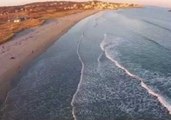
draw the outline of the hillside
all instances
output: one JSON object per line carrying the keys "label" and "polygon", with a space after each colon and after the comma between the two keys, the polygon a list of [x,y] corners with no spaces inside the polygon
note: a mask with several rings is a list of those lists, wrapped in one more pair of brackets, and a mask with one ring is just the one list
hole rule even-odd
{"label": "hillside", "polygon": [[110,3],[95,1],[91,1],[93,2],[42,2],[34,3],[23,5],[18,6],[0,7],[0,44],[5,42],[15,35],[15,33],[25,29],[30,28],[35,26],[40,25],[46,20],[64,16],[71,14],[72,14],[83,11],[83,10],[98,9],[100,10],[105,9],[116,9],[121,8],[140,7],[137,5],[132,4],[114,3]]}
{"label": "hillside", "polygon": [[70,10],[75,10],[96,9],[115,9],[125,7],[135,7],[138,5],[130,4],[112,3],[99,2],[97,1],[95,2],[60,2],[42,2],[29,4],[18,6],[0,7],[0,23],[5,22],[8,20],[14,19],[15,18],[19,16],[26,16],[30,18],[35,19],[41,17],[43,14],[56,12]]}

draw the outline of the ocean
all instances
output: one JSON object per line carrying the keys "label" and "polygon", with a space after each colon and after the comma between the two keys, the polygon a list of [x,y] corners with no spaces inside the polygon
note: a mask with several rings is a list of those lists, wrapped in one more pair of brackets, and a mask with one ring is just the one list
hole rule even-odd
{"label": "ocean", "polygon": [[34,61],[24,73],[18,77],[19,82],[15,88],[9,92],[7,99],[4,105],[2,120],[88,120],[171,120],[171,23],[171,14],[167,8],[153,7],[146,7],[144,8],[137,8],[121,10],[106,10],[86,18],[73,27],[50,47],[49,49]]}

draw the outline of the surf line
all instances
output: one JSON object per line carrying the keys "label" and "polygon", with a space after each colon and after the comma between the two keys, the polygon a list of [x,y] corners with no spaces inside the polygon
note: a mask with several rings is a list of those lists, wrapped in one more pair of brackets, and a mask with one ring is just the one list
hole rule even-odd
{"label": "surf line", "polygon": [[73,96],[71,103],[72,109],[72,113],[74,120],[77,120],[77,118],[75,114],[75,111],[74,102],[76,98],[76,96],[80,88],[81,84],[83,80],[83,78],[84,66],[85,66],[83,61],[81,57],[79,52],[80,48],[81,40],[83,40],[84,36],[84,33],[83,33],[80,40],[78,41],[77,48],[77,54],[80,61],[82,65],[81,71],[80,75],[81,73],[80,78],[80,80],[77,87],[76,91]]}
{"label": "surf line", "polygon": [[[169,111],[169,114],[171,114],[171,106],[164,97],[156,93],[149,87],[148,88],[148,84],[147,86],[143,81],[145,80],[135,75],[130,72],[124,67],[118,63],[119,62],[115,60],[111,57],[110,57],[109,53],[108,55],[103,45],[102,44],[101,42],[100,46],[102,50],[102,52],[103,50],[107,58],[113,62],[114,62],[115,65],[119,68],[125,71],[125,73],[131,77],[132,77],[139,80],[141,84],[142,87],[147,90],[147,92],[153,96],[155,96],[162,105],[163,106]],[[104,38],[103,42],[106,38],[107,36],[105,33]]]}

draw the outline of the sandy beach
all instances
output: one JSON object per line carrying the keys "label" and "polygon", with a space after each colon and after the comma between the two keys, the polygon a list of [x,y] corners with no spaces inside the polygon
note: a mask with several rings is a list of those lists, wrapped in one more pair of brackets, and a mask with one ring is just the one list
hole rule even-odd
{"label": "sandy beach", "polygon": [[8,92],[11,88],[11,84],[14,76],[16,76],[23,67],[23,66],[27,64],[33,59],[37,56],[39,55],[45,50],[67,31],[70,28],[74,25],[79,21],[84,18],[97,12],[99,11],[95,10],[90,10],[84,12],[78,13],[48,21],[44,24],[38,27],[25,30],[20,33],[19,33],[10,41],[1,45],[0,46],[0,101],[4,101]]}

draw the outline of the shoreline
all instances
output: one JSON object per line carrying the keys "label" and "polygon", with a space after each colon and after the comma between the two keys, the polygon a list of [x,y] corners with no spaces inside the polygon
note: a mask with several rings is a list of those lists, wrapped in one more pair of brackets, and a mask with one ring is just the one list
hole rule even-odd
{"label": "shoreline", "polygon": [[12,84],[14,82],[12,78],[19,74],[23,67],[30,63],[31,61],[42,53],[64,34],[73,26],[81,20],[85,18],[98,12],[100,11],[98,10],[88,10],[83,12],[69,15],[59,18],[53,20],[49,20],[42,25],[38,27],[32,28],[19,33],[18,33],[17,37],[12,38],[9,42],[0,45],[0,64],[1,62],[0,71],[0,103],[3,103],[6,98],[7,93],[11,90]]}

